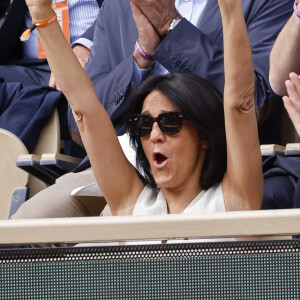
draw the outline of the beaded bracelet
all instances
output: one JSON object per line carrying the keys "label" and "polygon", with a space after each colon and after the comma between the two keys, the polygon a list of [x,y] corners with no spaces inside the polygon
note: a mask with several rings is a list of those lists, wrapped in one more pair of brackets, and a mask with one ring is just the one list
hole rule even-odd
{"label": "beaded bracelet", "polygon": [[142,48],[139,42],[139,40],[137,40],[135,44],[135,49],[139,54],[142,57],[146,60],[150,61],[154,61],[154,58],[150,55],[145,52]]}
{"label": "beaded bracelet", "polygon": [[57,18],[57,16],[55,12],[53,10],[53,14],[49,17],[43,20],[37,21],[32,23],[29,28],[24,31],[20,38],[20,40],[24,42],[28,40],[32,31],[37,27],[45,27],[49,25],[54,22]]}
{"label": "beaded bracelet", "polygon": [[298,8],[298,0],[295,0],[294,5],[294,12],[299,19],[300,17],[300,12]]}

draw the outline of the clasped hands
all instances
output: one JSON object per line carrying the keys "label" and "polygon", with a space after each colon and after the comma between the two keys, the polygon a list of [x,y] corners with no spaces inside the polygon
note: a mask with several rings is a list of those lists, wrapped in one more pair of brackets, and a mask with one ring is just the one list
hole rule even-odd
{"label": "clasped hands", "polygon": [[[147,54],[152,55],[155,51],[162,39],[167,35],[169,27],[173,19],[181,17],[175,7],[174,0],[131,0],[131,6],[139,37],[138,36],[139,42],[142,48]],[[144,69],[152,66],[155,62],[150,62],[145,60],[134,51],[134,57],[139,67]]]}

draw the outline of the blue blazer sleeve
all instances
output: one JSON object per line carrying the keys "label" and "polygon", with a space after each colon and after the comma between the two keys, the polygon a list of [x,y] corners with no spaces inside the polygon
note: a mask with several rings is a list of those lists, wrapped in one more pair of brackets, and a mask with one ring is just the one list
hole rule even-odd
{"label": "blue blazer sleeve", "polygon": [[[189,72],[197,74],[211,82],[223,92],[224,86],[223,40],[223,37],[220,12],[216,0],[214,5],[212,1],[208,1],[204,16],[200,24],[199,29],[184,19],[170,32],[157,49],[154,55],[155,59],[171,72]],[[255,74],[255,103],[258,108],[266,106],[275,97],[269,84],[269,56],[274,42],[278,34],[292,12],[293,4],[291,0],[262,0],[256,1],[246,0],[242,2],[247,28],[252,50]]]}

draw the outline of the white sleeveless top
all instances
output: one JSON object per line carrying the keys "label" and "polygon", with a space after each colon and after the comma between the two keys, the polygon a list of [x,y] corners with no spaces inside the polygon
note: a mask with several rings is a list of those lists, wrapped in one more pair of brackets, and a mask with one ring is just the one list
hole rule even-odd
{"label": "white sleeveless top", "polygon": [[[215,185],[207,190],[202,190],[191,202],[183,211],[182,214],[202,213],[207,212],[226,212],[222,190],[222,183]],[[146,185],[138,198],[133,211],[133,215],[147,215],[168,214],[168,210],[167,203],[165,199],[161,190],[151,188],[149,185]]]}
{"label": "white sleeveless top", "polygon": [[[222,190],[222,182],[217,184],[216,184],[207,190],[202,190],[183,211],[182,214],[204,213],[219,212],[226,212]],[[149,215],[168,214],[167,203],[161,191],[161,190],[153,188],[149,185],[146,185],[137,200],[132,215]],[[235,238],[215,238],[213,239],[184,239],[168,240],[167,244],[176,243],[183,243],[206,242],[235,241]],[[145,241],[126,242],[126,245],[151,244],[160,244],[161,241]],[[113,245],[118,245],[118,243],[114,242],[112,243],[106,243],[80,244],[77,246],[106,245],[110,246]],[[106,206],[100,216],[111,216],[112,214],[107,204]]]}
{"label": "white sleeveless top", "polygon": [[[217,212],[226,212],[222,190],[222,182],[217,184],[207,190],[202,190],[191,202],[183,211],[182,214],[202,213]],[[133,215],[151,215],[168,214],[168,210],[167,203],[165,199],[161,190],[153,188],[148,185],[146,185],[138,198],[133,211]],[[100,216],[111,216],[111,212],[107,205]]]}

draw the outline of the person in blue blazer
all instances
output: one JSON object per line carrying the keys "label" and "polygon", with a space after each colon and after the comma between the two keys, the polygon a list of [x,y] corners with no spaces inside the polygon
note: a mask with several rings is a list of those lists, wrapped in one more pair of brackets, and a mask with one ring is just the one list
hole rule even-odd
{"label": "person in blue blazer", "polygon": [[[85,68],[92,81],[99,99],[108,113],[114,125],[116,132],[120,135],[124,133],[124,121],[126,117],[126,112],[130,104],[130,95],[137,85],[150,75],[179,72],[194,73],[210,81],[222,92],[224,87],[224,79],[222,23],[217,0],[202,1],[160,0],[105,0],[97,19],[95,28],[94,41],[89,60]],[[253,54],[255,77],[255,101],[260,127],[261,142],[266,143],[270,141],[276,142],[278,137],[271,134],[279,131],[278,116],[273,111],[272,116],[276,119],[275,123],[271,121],[269,112],[279,104],[278,98],[271,89],[268,81],[269,63],[269,55],[274,42],[278,34],[292,12],[292,4],[290,0],[243,0],[243,9]],[[84,172],[72,173],[60,178],[56,184],[43,191],[24,204],[14,217],[16,218],[96,215],[100,213],[95,207],[95,202],[85,202],[85,209],[71,193],[72,189],[95,181],[91,170],[85,170],[89,165],[87,157],[77,170]],[[69,123],[74,139],[80,144],[80,136],[73,118],[71,111],[69,111]],[[57,195],[54,202],[53,194]]]}
{"label": "person in blue blazer", "polygon": [[[129,1],[110,0],[104,2],[96,23],[94,43],[86,70],[94,85],[98,97],[111,117],[116,130],[119,135],[124,134],[124,115],[129,105],[129,96],[131,92],[141,79],[144,79],[151,74],[158,74],[164,68],[163,72],[189,72],[194,73],[210,81],[222,91],[224,86],[222,28],[222,23],[217,1],[213,0],[205,1],[205,6],[196,21],[197,27],[184,17],[179,23],[165,38],[158,38],[160,42],[152,54],[156,63],[141,74],[136,75],[135,59],[133,55],[136,41],[139,37],[139,31],[143,30],[142,26],[137,28]],[[278,96],[272,91],[268,79],[270,51],[276,38],[292,11],[292,5],[290,0],[265,0],[261,1],[243,0],[243,8],[253,53],[256,85],[255,97],[259,126],[260,140],[262,144],[276,143],[280,144],[280,122],[282,105]],[[169,23],[180,14],[175,6],[183,8],[183,13],[193,19],[193,15],[183,7],[190,4],[183,1],[167,0],[165,10],[173,10],[173,15],[169,15]],[[79,132],[69,109],[68,114],[71,134],[76,142],[81,144]],[[149,14],[157,7],[157,14],[163,14],[161,5],[153,5],[158,0],[153,0],[147,8]],[[198,11],[203,1],[194,1],[193,12]],[[79,170],[89,167],[87,158]],[[132,2],[143,3],[144,1],[137,0]]]}
{"label": "person in blue blazer", "polygon": [[[96,24],[94,43],[91,54],[90,61],[86,66],[86,70],[92,80],[99,98],[109,113],[118,132],[122,132],[123,121],[122,117],[129,104],[128,97],[132,88],[132,82],[134,71],[134,59],[133,55],[135,44],[139,36],[138,29],[134,20],[129,0],[111,0],[105,1]],[[160,38],[160,42],[154,52],[155,66],[161,65],[170,72],[189,72],[194,73],[210,81],[222,91],[224,86],[222,28],[221,17],[216,0],[208,0],[196,25],[184,18],[165,38]],[[279,102],[270,87],[268,79],[269,61],[269,56],[274,40],[292,12],[292,5],[290,0],[243,0],[243,8],[254,59],[256,86],[255,100],[260,124],[264,122],[269,116],[268,111]],[[171,9],[175,2],[180,7],[184,7],[183,1],[163,1],[170,4],[164,8],[159,0],[153,0],[146,9],[150,11],[156,9],[158,14],[163,14],[162,9]],[[274,127],[270,132],[261,138],[263,143],[267,143],[269,139],[276,139],[273,135]],[[170,16],[170,22],[177,17],[176,13]],[[141,3],[146,2],[137,0],[132,2]],[[264,133],[262,127],[261,134]]]}

